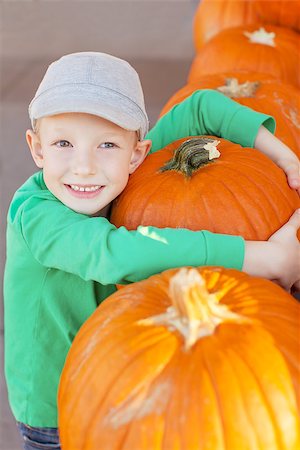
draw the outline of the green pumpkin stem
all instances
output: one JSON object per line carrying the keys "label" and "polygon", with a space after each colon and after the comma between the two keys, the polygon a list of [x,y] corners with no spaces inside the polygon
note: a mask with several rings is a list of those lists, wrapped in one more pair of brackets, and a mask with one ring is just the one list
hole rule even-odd
{"label": "green pumpkin stem", "polygon": [[174,170],[181,173],[188,178],[190,178],[196,170],[209,164],[214,161],[209,158],[209,150],[205,149],[204,147],[206,144],[214,142],[214,139],[203,137],[199,138],[192,138],[185,141],[175,150],[173,158],[164,164],[159,170],[159,172],[162,172]]}

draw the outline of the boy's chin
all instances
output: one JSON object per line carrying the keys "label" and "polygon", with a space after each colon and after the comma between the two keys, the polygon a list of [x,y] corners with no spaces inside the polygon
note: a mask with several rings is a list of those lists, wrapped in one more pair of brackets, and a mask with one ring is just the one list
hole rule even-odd
{"label": "boy's chin", "polygon": [[76,206],[74,207],[70,205],[65,205],[67,206],[75,212],[79,214],[82,214],[87,215],[91,217],[107,217],[110,209],[110,204],[107,205],[99,209],[97,208],[91,208],[85,207],[87,208]]}

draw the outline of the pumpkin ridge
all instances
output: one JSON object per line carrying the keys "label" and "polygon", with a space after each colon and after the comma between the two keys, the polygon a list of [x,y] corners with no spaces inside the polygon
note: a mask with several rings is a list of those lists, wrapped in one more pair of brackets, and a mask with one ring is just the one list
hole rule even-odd
{"label": "pumpkin ridge", "polygon": [[[244,366],[248,368],[248,372],[252,377],[252,378],[255,383],[257,390],[260,394],[262,399],[263,399],[262,403],[266,406],[266,413],[267,413],[271,423],[272,423],[272,427],[275,439],[278,441],[277,421],[276,421],[274,416],[273,409],[269,404],[267,401],[266,395],[264,394],[264,390],[259,377],[255,371],[255,366],[253,371],[253,366],[250,366],[248,362],[245,359],[245,353],[240,350],[240,348],[235,349],[235,355],[237,355],[244,364]],[[279,448],[281,448],[282,443],[282,439],[279,440],[281,444]],[[229,362],[232,362],[231,358]]]}
{"label": "pumpkin ridge", "polygon": [[[134,434],[132,431],[136,425],[137,424],[133,421],[137,418],[135,417],[139,417],[141,408],[143,408],[143,404],[141,402],[139,409],[137,409],[135,415],[127,427],[127,428],[125,431],[124,437],[122,439],[120,443],[120,448],[125,448],[125,445],[129,445],[125,443],[127,442],[129,438],[130,440],[130,435]],[[155,384],[155,380],[154,379],[149,387],[148,385],[147,394],[151,388],[151,386],[154,382]]]}
{"label": "pumpkin ridge", "polygon": [[[235,204],[233,209],[240,212],[241,216],[243,216],[244,221],[246,220],[247,225],[252,229],[252,232],[256,235],[257,234],[255,224],[253,224],[253,221],[249,222],[250,217],[248,217],[247,211],[244,206],[234,192],[229,185],[230,184],[225,184],[221,178],[219,182],[231,195],[233,200],[234,200]],[[248,197],[251,201],[253,197],[249,196],[247,190],[243,188],[243,190],[239,184],[240,193],[242,191],[246,194],[245,197]],[[236,168],[233,170],[229,167],[225,167],[230,171],[235,172],[233,171],[237,171]],[[222,192],[221,199],[224,194]],[[235,180],[234,176],[232,180]],[[247,178],[249,181],[248,177],[244,177]],[[224,172],[224,167],[223,170]]]}
{"label": "pumpkin ridge", "polygon": [[[265,208],[261,207],[261,203],[257,201],[255,197],[249,196],[248,196],[253,202],[257,209],[264,218],[264,221],[267,222],[267,218],[265,212]],[[254,183],[249,177],[247,174],[242,172],[239,176],[245,178],[250,184],[254,184]],[[267,203],[270,204],[268,196],[265,194],[264,190],[261,190],[259,185],[255,184],[256,187],[256,188],[262,192],[265,198],[265,202],[269,202]],[[252,228],[256,235],[256,223],[251,222],[251,224]],[[245,188],[241,188],[241,186],[238,187],[244,192],[242,193],[247,193],[247,189]],[[239,166],[233,171],[239,172]],[[226,168],[230,170],[228,171],[232,171],[232,170],[231,166]],[[245,216],[247,216],[247,212],[245,209]],[[273,212],[275,211],[273,208]],[[278,220],[278,215],[277,218]]]}
{"label": "pumpkin ridge", "polygon": [[[205,228],[212,229],[213,229],[214,220],[213,213],[212,209],[209,207],[209,203],[205,198],[205,196],[203,196],[199,195],[198,197],[199,201],[201,199],[204,211],[208,220],[209,220],[209,225]],[[203,215],[201,211],[202,211],[202,208],[198,207],[197,212],[198,210],[198,215]],[[206,174],[208,178],[210,177],[209,173],[206,173]],[[191,185],[191,190],[193,189]]]}
{"label": "pumpkin ridge", "polygon": [[[161,369],[158,373],[153,373],[153,377],[151,381],[147,383],[143,382],[140,387],[139,389],[145,389],[145,395],[147,398],[147,394],[151,388],[156,382],[157,378],[161,376],[161,375],[166,369],[173,362],[174,356],[178,353],[178,349],[175,348],[175,352],[173,352],[168,361]],[[139,416],[141,408],[143,408],[143,403],[141,403],[141,404],[136,410],[133,417],[136,418],[136,416]],[[108,394],[105,394],[104,400],[106,400],[108,395],[109,395],[109,391]],[[127,400],[128,398],[127,396],[126,398],[123,402]],[[167,338],[173,337],[169,335]],[[128,370],[128,366],[126,366],[126,370]],[[143,353],[142,351],[137,354]],[[138,355],[135,355],[135,359],[136,357]],[[114,383],[113,385],[112,389],[113,387],[114,389]]]}
{"label": "pumpkin ridge", "polygon": [[[161,176],[162,174],[162,178],[160,179],[160,183],[158,183],[152,184],[155,186],[155,190],[153,190],[152,194],[148,196],[147,194],[146,205],[147,207],[147,204],[151,205],[151,200],[153,197],[154,201],[157,197],[157,193],[159,193],[161,189],[164,189],[164,185],[169,185],[169,182],[167,177],[163,177],[164,173],[160,173]],[[173,212],[176,206],[175,201],[174,199],[174,201],[170,203],[170,207],[168,210],[168,217],[172,217]],[[179,195],[179,191],[175,191],[174,193],[173,191],[173,198],[175,198],[175,194]],[[143,222],[144,214],[143,212],[143,214],[141,218]],[[144,208],[144,212],[146,211],[147,208]],[[151,224],[147,225],[151,227]]]}
{"label": "pumpkin ridge", "polygon": [[[180,363],[183,358],[181,354],[176,354],[176,363],[174,360],[171,373],[169,367],[169,373],[166,374],[167,378],[168,379],[175,375],[175,383],[173,380],[173,384],[176,385],[176,393],[179,398],[180,387],[184,387],[184,383],[178,382],[178,378],[182,380],[182,376],[177,376],[185,372],[185,366]],[[162,437],[162,442],[161,449],[169,447],[165,447],[168,435],[169,435],[166,425],[169,421],[169,417],[173,411],[172,405],[174,400],[171,394],[165,408],[164,431]],[[181,440],[180,432],[177,429],[177,433]]]}
{"label": "pumpkin ridge", "polygon": [[[196,361],[196,370],[198,365],[201,369],[200,375],[201,379],[200,389],[198,389],[198,393],[200,390],[200,396],[203,390],[209,398],[209,403],[213,405],[214,431],[215,434],[217,434],[217,439],[218,449],[225,450],[224,435],[224,426],[223,415],[221,418],[220,409],[220,399],[216,390],[216,387],[214,383],[210,373],[207,367],[206,360],[204,353],[203,342],[201,343],[203,344],[197,347],[197,353],[195,357]],[[201,450],[202,450],[203,446],[200,446]]]}
{"label": "pumpkin ridge", "polygon": [[233,358],[239,361],[240,365],[242,365],[249,371],[245,371],[248,377],[250,376],[254,379],[253,375],[252,370],[246,363],[245,358],[238,354],[238,352],[234,351],[230,348],[227,347],[223,350],[224,354],[229,356],[226,359],[231,370],[234,375],[236,383],[240,392],[240,399],[243,406],[243,410],[247,424],[250,428],[249,433],[251,436],[255,436],[255,441],[256,446],[255,448],[259,448],[258,446],[260,439],[256,429],[255,424],[249,412],[245,399],[245,388],[242,386],[241,379],[238,375],[238,372]]}
{"label": "pumpkin ridge", "polygon": [[[218,407],[218,418],[219,418],[222,440],[222,449],[227,447],[226,446],[226,436],[225,432],[226,428],[224,421],[224,420],[221,401],[217,383],[210,367],[208,363],[210,359],[210,355],[205,354],[207,353],[207,352],[204,346],[203,344],[202,347],[202,358],[204,371],[207,375],[210,381],[210,382],[212,389],[211,389],[214,394],[215,399],[217,407]],[[213,339],[216,339],[215,335]]]}
{"label": "pumpkin ridge", "polygon": [[[276,348],[282,353],[284,357],[289,363],[293,368],[297,369],[298,365],[298,360],[294,357],[293,357],[291,352],[286,350],[285,345],[282,345],[282,341],[281,343],[277,343],[275,339]],[[271,324],[266,327],[266,330],[272,334],[274,337],[274,333],[275,331],[275,334],[278,329],[278,323],[274,323],[276,324]],[[293,336],[289,335],[288,335],[286,340],[284,341],[286,345],[287,341],[293,345],[294,347],[298,345],[298,341],[297,339],[295,340]],[[293,378],[295,384],[297,377]],[[286,330],[281,331],[286,333]],[[297,379],[298,383],[299,384],[300,383]]]}
{"label": "pumpkin ridge", "polygon": [[[110,383],[109,388],[104,395],[97,404],[95,410],[99,413],[105,404],[106,401],[112,393],[113,390],[118,388],[118,380],[120,380],[120,377],[117,373],[116,376]],[[158,371],[152,374],[152,379],[148,385],[145,381],[141,383],[140,389],[146,389],[146,393],[148,392],[152,385],[155,381],[155,377],[159,376],[160,373],[169,365],[172,360],[174,356],[174,351],[168,361],[164,366],[158,373]],[[163,338],[158,341],[154,344],[146,348],[142,348],[135,356],[139,356],[153,347],[160,344],[162,340],[167,339],[172,339],[172,335],[165,336],[164,334]],[[88,424],[87,429],[92,430],[94,429],[93,423],[97,420],[97,415],[91,414],[91,419]],[[122,374],[136,362],[136,358],[127,361],[126,366],[123,366]],[[138,416],[139,409],[136,410],[134,418],[137,414]],[[175,355],[178,351],[175,347]],[[140,406],[142,409],[143,405]],[[124,400],[126,401],[128,397]]]}
{"label": "pumpkin ridge", "polygon": [[[251,343],[244,341],[244,336],[242,335],[238,346],[234,346],[232,353],[240,359],[248,369],[247,376],[251,376],[252,380],[256,387],[256,393],[257,391],[262,399],[263,399],[260,403],[264,405],[264,410],[267,415],[269,420],[272,425],[273,437],[278,442],[278,437],[276,423],[272,406],[268,402],[267,396],[265,395],[263,386],[260,379],[261,374],[256,374],[257,367],[253,363],[253,359],[252,350],[249,357],[248,347]],[[222,342],[225,347],[224,349],[221,349],[221,353],[228,353],[228,345],[230,345],[230,339],[226,335]],[[264,335],[268,335],[270,343],[272,338],[267,331],[262,330]],[[248,359],[251,358],[252,364],[245,360],[245,356],[246,354]],[[229,358],[226,358],[226,362],[229,359],[230,366],[232,366],[232,360]],[[247,338],[249,341],[249,337],[247,334]],[[281,445],[277,448],[280,449]],[[280,439],[282,445],[282,440]],[[256,356],[253,357],[256,359]]]}
{"label": "pumpkin ridge", "polygon": [[[259,368],[254,364],[249,365],[249,361],[245,361],[245,365],[248,366],[249,370],[253,376],[254,380],[256,381],[257,391],[259,391],[263,400],[262,404],[263,403],[266,407],[270,421],[272,424],[275,440],[281,444],[277,449],[285,448],[285,444],[282,439],[282,435],[278,433],[277,420],[277,416],[274,415],[275,411],[273,405],[271,405],[268,397],[265,392],[265,389],[261,381],[260,376],[261,378],[261,373],[256,373],[259,372]],[[237,355],[238,353],[243,360],[245,354],[241,345],[240,344],[236,349]],[[282,355],[277,351],[278,356],[282,359],[287,370],[290,376],[290,370],[287,366],[286,362]],[[270,337],[270,341],[274,343],[273,335],[271,337],[266,329],[265,332]],[[276,352],[278,347],[276,345]],[[292,380],[290,380],[292,385]]]}
{"label": "pumpkin ridge", "polygon": [[[147,195],[146,204],[150,204],[151,206],[151,198],[157,198],[157,193],[164,189],[165,184],[168,188],[169,184],[169,181],[168,176],[164,172],[160,172],[159,174],[160,176],[160,180],[159,184],[158,182],[152,184],[154,188],[155,187],[149,197],[147,193]],[[175,200],[172,204],[172,211],[168,212],[170,218],[171,216],[172,218],[172,214],[175,207]],[[176,191],[172,193],[174,197],[175,196],[175,192],[179,195],[180,194]],[[155,171],[159,173],[159,168]],[[172,159],[174,154],[174,152],[171,157]],[[182,174],[178,173],[179,177]],[[144,218],[144,214],[143,213],[142,219]],[[145,207],[144,212],[146,209]]]}
{"label": "pumpkin ridge", "polygon": [[[205,196],[202,196],[198,185],[194,186],[194,179],[192,177],[189,181],[188,186],[187,198],[190,198],[195,195],[197,202],[194,209],[194,215],[197,210],[197,216],[193,215],[193,221],[197,222],[199,215],[203,219],[204,216],[207,224],[209,220],[209,225],[206,225],[205,229],[213,229],[214,223],[213,213],[210,210],[208,203],[205,198]],[[202,173],[202,176],[208,178],[212,178],[214,183],[214,177],[210,175],[208,171]],[[189,219],[190,214],[189,212],[184,216]],[[186,207],[185,211],[187,211],[188,207],[187,203],[185,203]],[[187,224],[185,228],[189,228],[191,224]],[[204,183],[207,184],[209,183]]]}
{"label": "pumpkin ridge", "polygon": [[[265,174],[268,173],[267,169],[267,167],[265,171],[262,170],[263,161],[261,161],[261,165],[259,167],[255,165],[252,165],[254,166],[248,164],[248,160],[247,162],[247,166],[251,167],[252,171],[254,169],[256,172],[264,178],[264,182],[268,182],[271,186],[274,186],[273,181],[272,183],[273,180],[269,178],[265,178]],[[290,206],[292,206],[291,203],[285,193],[278,184],[276,184],[276,188],[278,189],[280,195],[284,198],[286,203]],[[271,201],[270,203],[268,199],[268,202],[272,208],[273,212],[276,217],[278,222],[280,222],[278,212],[276,207],[271,205]],[[243,173],[242,174],[245,178],[249,179],[247,175]],[[267,200],[268,198],[263,190],[259,190],[266,196]],[[239,167],[238,166],[236,169],[235,167],[235,171],[239,171]],[[233,170],[230,168],[229,166],[229,170]],[[259,185],[255,185],[258,187],[259,189]],[[269,191],[273,193],[273,190]]]}
{"label": "pumpkin ridge", "polygon": [[[120,346],[120,342],[124,342],[124,334],[126,334],[126,329],[132,327],[131,323],[124,327],[124,333],[121,334],[116,341],[116,336],[114,336],[114,340],[112,345],[108,345],[104,355],[102,351],[103,347],[103,340],[97,343],[96,348],[95,346],[96,351],[90,355],[88,355],[87,363],[80,368],[82,369],[80,375],[81,379],[84,380],[89,379],[91,374],[89,368],[93,368],[94,360],[97,360],[97,348],[101,349],[102,355],[105,360],[105,355],[111,353],[116,347]],[[105,402],[106,398],[109,393],[111,388],[115,382],[118,377],[118,373],[110,383],[104,396],[102,397],[101,402]],[[165,334],[157,339],[155,343],[151,344],[148,348],[160,344],[162,340],[166,339],[170,339],[170,336],[166,336]],[[73,395],[72,410],[77,407],[78,403],[80,400],[80,392],[79,395]],[[128,365],[128,361],[125,361],[125,365],[121,368],[124,370]],[[144,346],[137,354],[137,355],[146,350]],[[68,424],[71,418],[70,414],[69,420],[65,420],[65,423]],[[106,339],[111,343],[111,341],[107,335]],[[145,334],[150,334],[150,339],[153,334],[145,332]],[[135,361],[129,361],[129,365],[130,364]],[[100,403],[96,406],[99,408]],[[130,339],[131,335],[127,338]],[[84,387],[85,383],[84,381],[83,385]],[[70,402],[70,399],[67,400]],[[93,328],[95,329],[95,325]]]}
{"label": "pumpkin ridge", "polygon": [[[283,55],[289,54],[289,58],[285,59],[285,62],[281,61],[280,60],[280,64],[283,69],[283,73],[287,74],[286,80],[287,78],[288,80],[288,73],[292,71],[292,66],[291,62],[293,58],[294,58],[298,59],[299,55],[297,54],[299,53],[294,51],[294,46],[292,50],[291,51],[292,38],[289,34],[283,37],[280,47],[280,56]],[[298,74],[296,73],[294,77],[295,79],[299,78]],[[298,52],[299,50],[299,45],[300,41],[299,38],[297,42],[298,46]]]}
{"label": "pumpkin ridge", "polygon": [[[231,187],[223,182],[221,177],[217,178],[217,181],[215,175],[211,174],[207,171],[205,174],[207,178],[211,178],[213,180],[212,181],[211,185],[214,186],[215,190],[215,195],[218,196],[220,202],[222,205],[222,199],[224,195],[223,193],[219,194],[219,192],[217,188],[218,184],[222,185],[225,189],[223,190],[227,190],[236,204],[235,206],[236,210],[240,210],[242,216],[246,216],[244,208],[242,206],[236,197],[234,193],[230,188]],[[204,204],[205,210],[205,211],[210,214],[206,216],[211,218],[210,221],[212,229],[214,229],[214,224],[213,211],[210,212],[211,208],[207,207],[209,206],[209,201],[206,200],[204,196],[199,195],[197,200],[201,199],[202,203],[203,206]],[[225,165],[227,161],[218,161],[219,164]],[[191,190],[193,190],[193,186],[191,186]],[[254,232],[255,232],[255,228],[252,228]],[[200,210],[202,209],[198,208],[200,212]],[[205,228],[209,228],[208,226]],[[248,221],[247,217],[246,218]]]}

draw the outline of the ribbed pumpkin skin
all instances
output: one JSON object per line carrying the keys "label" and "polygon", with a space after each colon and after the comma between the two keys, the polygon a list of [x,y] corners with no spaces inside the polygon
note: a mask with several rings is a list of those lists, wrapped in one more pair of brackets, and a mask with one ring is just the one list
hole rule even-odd
{"label": "ribbed pumpkin skin", "polygon": [[248,0],[244,1],[240,0],[201,0],[194,16],[193,27],[194,44],[196,51],[200,51],[203,45],[210,39],[221,31],[233,27],[251,25],[257,23],[261,25],[270,24],[295,29],[293,30],[300,31],[300,0]]}
{"label": "ribbed pumpkin skin", "polygon": [[233,27],[257,23],[258,19],[253,6],[252,1],[213,0],[201,0],[195,14],[193,24],[194,45],[197,52],[206,42],[222,30]]}
{"label": "ribbed pumpkin skin", "polygon": [[222,139],[218,146],[221,156],[212,163],[201,168],[188,179],[181,174],[173,171],[158,173],[159,168],[172,158],[174,151],[186,138],[177,141],[149,156],[134,174],[130,177],[129,182],[122,194],[115,201],[112,209],[111,220],[117,227],[123,225],[129,229],[135,229],[140,225],[161,227],[186,228],[193,230],[208,230],[214,232],[236,235],[240,235],[249,240],[266,240],[287,221],[296,208],[300,206],[300,199],[296,192],[289,188],[283,171],[261,153],[252,149],[247,149]]}
{"label": "ribbed pumpkin skin", "polygon": [[254,8],[257,15],[263,23],[268,23],[290,28],[300,31],[300,0],[280,0],[276,1],[264,0],[252,0],[254,4]]}
{"label": "ribbed pumpkin skin", "polygon": [[299,58],[300,35],[296,32],[286,28],[267,25],[264,27],[267,32],[276,32],[275,47],[263,44],[251,43],[248,38],[242,33],[247,32],[253,32],[259,29],[259,25],[248,25],[250,26],[237,27],[228,29],[222,31],[203,46],[193,61],[188,78],[188,83],[196,83],[200,76],[216,73],[245,71],[268,74],[270,78],[281,80],[299,87],[300,83]]}
{"label": "ribbed pumpkin skin", "polygon": [[251,73],[237,73],[232,72],[223,74],[216,74],[199,77],[198,81],[192,84],[188,84],[174,94],[168,101],[161,111],[160,116],[164,115],[167,112],[176,104],[180,103],[198,89],[215,89],[226,84],[226,79],[231,78],[237,78],[240,84],[250,81],[251,82],[257,81],[261,84],[257,89],[253,97],[235,97],[234,100],[257,111],[273,116],[276,121],[276,130],[275,135],[295,152],[300,158],[300,91],[294,86],[273,80],[268,79],[266,75]]}
{"label": "ribbed pumpkin skin", "polygon": [[178,271],[174,269],[122,289],[106,299],[83,326],[76,337],[67,358],[61,380],[58,399],[60,436],[63,450],[239,450],[243,449],[256,450],[296,450],[300,449],[299,418],[297,411],[296,394],[299,384],[299,303],[277,285],[266,280],[255,278],[234,270],[207,267],[197,269],[202,275],[210,292],[217,292],[221,303],[227,305],[234,312],[256,321],[252,324],[220,324],[213,335],[199,339],[189,351],[184,350],[184,340],[180,332],[169,329],[165,326],[142,326],[137,321],[165,312],[171,303],[168,291],[170,278]]}

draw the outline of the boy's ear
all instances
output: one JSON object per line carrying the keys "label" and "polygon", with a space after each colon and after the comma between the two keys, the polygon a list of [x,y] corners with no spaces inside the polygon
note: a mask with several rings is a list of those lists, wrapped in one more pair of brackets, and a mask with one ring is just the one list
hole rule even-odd
{"label": "boy's ear", "polygon": [[132,174],[141,164],[142,163],[149,152],[151,148],[152,142],[151,140],[141,140],[143,141],[138,141],[134,150],[132,156],[129,167],[129,174]]}
{"label": "boy's ear", "polygon": [[44,162],[43,157],[42,148],[39,137],[38,136],[33,130],[30,129],[26,131],[26,139],[33,159],[35,163],[39,168],[43,168]]}

